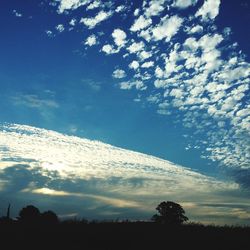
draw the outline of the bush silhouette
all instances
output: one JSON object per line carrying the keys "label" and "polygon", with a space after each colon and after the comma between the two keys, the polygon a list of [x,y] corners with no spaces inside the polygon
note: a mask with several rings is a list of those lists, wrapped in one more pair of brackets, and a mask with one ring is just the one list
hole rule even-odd
{"label": "bush silhouette", "polygon": [[41,214],[41,222],[45,224],[57,224],[59,221],[58,217],[53,211],[49,210],[50,211],[46,211]]}
{"label": "bush silhouette", "polygon": [[183,210],[182,206],[177,203],[170,201],[166,201],[168,202],[163,201],[156,207],[156,211],[157,210],[159,214],[155,214],[152,218],[152,220],[158,223],[170,225],[179,225],[188,220],[188,218],[184,215],[185,213],[184,208]]}
{"label": "bush silhouette", "polygon": [[32,205],[29,205],[25,207],[20,210],[18,219],[23,222],[30,223],[35,223],[39,221],[40,219],[40,213],[39,209]]}

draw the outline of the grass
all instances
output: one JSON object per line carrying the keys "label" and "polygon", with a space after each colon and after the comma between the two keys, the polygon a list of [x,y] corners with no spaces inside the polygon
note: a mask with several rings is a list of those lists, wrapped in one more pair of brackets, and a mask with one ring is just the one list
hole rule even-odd
{"label": "grass", "polygon": [[41,247],[45,249],[98,249],[102,250],[109,249],[159,249],[174,249],[196,247],[203,249],[215,248],[220,247],[220,249],[235,249],[240,250],[249,249],[250,243],[250,227],[232,226],[223,226],[205,225],[194,223],[189,223],[178,226],[170,226],[159,224],[152,222],[141,221],[135,222],[126,221],[120,222],[116,221],[102,222],[95,221],[91,222],[78,220],[69,220],[67,221],[61,221],[55,224],[48,224],[22,223],[17,221],[13,221],[9,223],[0,223],[0,228],[1,242],[7,244],[6,249],[14,249],[30,246],[34,249]]}

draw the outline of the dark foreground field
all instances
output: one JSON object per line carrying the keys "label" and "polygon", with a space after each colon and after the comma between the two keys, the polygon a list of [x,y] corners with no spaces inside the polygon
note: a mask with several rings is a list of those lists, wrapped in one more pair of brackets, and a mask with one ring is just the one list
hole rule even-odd
{"label": "dark foreground field", "polygon": [[126,222],[120,223],[116,222],[110,223],[82,223],[75,221],[76,222],[60,223],[53,225],[25,225],[21,223],[1,224],[0,229],[1,244],[5,246],[3,249],[81,249],[98,249],[102,250],[115,249],[195,249],[235,249],[244,250],[250,249],[250,227],[222,227],[195,225],[184,225],[176,227],[170,227],[151,222]]}

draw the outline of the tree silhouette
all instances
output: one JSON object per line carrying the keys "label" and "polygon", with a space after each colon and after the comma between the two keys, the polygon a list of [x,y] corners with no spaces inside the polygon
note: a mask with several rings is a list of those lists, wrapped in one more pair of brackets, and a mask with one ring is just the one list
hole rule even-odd
{"label": "tree silhouette", "polygon": [[160,203],[156,208],[159,214],[157,214],[153,215],[152,220],[158,223],[170,225],[179,225],[188,220],[188,218],[184,215],[185,213],[184,208],[183,210],[182,206],[177,203],[171,201],[167,201],[167,202],[164,201]]}
{"label": "tree silhouette", "polygon": [[41,216],[39,209],[32,205],[29,205],[25,207],[20,210],[18,219],[23,222],[30,223],[35,223],[39,221],[40,219],[40,214]]}
{"label": "tree silhouette", "polygon": [[41,214],[41,219],[42,223],[47,224],[57,224],[59,221],[58,217],[53,211],[49,210],[50,211],[46,211]]}

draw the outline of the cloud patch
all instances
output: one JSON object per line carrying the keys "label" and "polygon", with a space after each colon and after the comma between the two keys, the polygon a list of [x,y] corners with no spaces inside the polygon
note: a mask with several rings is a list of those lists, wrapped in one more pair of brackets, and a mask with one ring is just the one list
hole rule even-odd
{"label": "cloud patch", "polygon": [[41,108],[45,107],[50,108],[58,108],[59,106],[59,105],[55,100],[51,99],[40,98],[38,95],[34,94],[19,94],[17,95],[12,97],[12,100],[15,105],[23,105],[32,108]]}
{"label": "cloud patch", "polygon": [[172,16],[173,17],[168,18],[168,16],[162,18],[161,23],[152,29],[152,33],[154,40],[159,41],[157,40],[161,40],[165,38],[166,41],[170,41],[173,36],[177,33],[183,21],[181,18],[176,15]]}
{"label": "cloud patch", "polygon": [[112,34],[112,36],[116,45],[119,47],[123,47],[126,43],[126,39],[127,35],[126,34],[123,30],[119,29],[115,29]]}
{"label": "cloud patch", "polygon": [[113,75],[112,73],[113,78],[122,79],[120,78],[125,78],[126,76],[126,72],[125,71],[120,69],[116,69],[113,73]]}
{"label": "cloud patch", "polygon": [[97,44],[98,43],[96,35],[93,34],[89,36],[86,40],[84,44],[91,47]]}
{"label": "cloud patch", "polygon": [[92,1],[90,0],[54,0],[59,3],[58,8],[58,13],[61,14],[66,11],[73,10],[85,5],[89,4]]}
{"label": "cloud patch", "polygon": [[197,17],[201,16],[201,17],[203,21],[208,21],[206,20],[217,18],[215,17],[219,14],[220,0],[205,0],[205,1],[202,7],[196,12],[195,16]]}
{"label": "cloud patch", "polygon": [[107,12],[106,12],[102,10],[94,17],[86,18],[81,18],[80,23],[82,23],[90,29],[93,29],[94,27],[102,22],[112,16],[112,12],[111,11]]}

